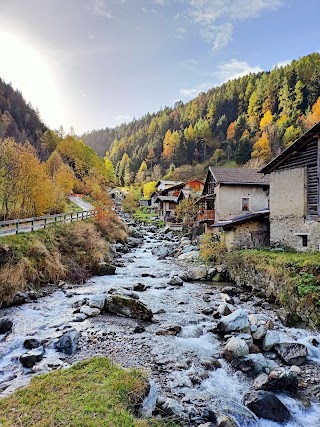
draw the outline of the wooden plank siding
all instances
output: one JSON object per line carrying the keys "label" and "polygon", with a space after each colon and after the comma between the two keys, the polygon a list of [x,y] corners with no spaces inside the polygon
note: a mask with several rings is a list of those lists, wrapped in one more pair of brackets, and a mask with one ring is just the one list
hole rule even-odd
{"label": "wooden plank siding", "polygon": [[307,208],[307,217],[314,218],[320,216],[320,204],[319,202],[320,198],[319,175],[320,172],[319,167],[320,162],[319,161],[320,150],[318,138],[315,138],[299,150],[293,153],[288,159],[278,166],[277,170],[283,170],[303,167],[307,168]]}

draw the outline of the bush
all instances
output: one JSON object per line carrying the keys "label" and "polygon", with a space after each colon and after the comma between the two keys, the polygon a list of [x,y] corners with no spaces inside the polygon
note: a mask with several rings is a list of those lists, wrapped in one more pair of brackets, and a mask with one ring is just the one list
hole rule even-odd
{"label": "bush", "polygon": [[223,233],[219,233],[219,235],[213,234],[207,234],[203,235],[201,239],[200,248],[200,255],[202,259],[206,262],[214,262],[216,263],[221,261],[223,254],[227,251],[226,247]]}

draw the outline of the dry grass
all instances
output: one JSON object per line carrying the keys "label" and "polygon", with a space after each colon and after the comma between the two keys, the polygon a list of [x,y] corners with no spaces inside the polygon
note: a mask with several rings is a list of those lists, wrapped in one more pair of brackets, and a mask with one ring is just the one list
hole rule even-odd
{"label": "dry grass", "polygon": [[12,265],[9,264],[4,266],[0,269],[0,307],[9,303],[12,301],[18,291],[25,289],[27,285],[26,276],[26,267],[25,262],[22,260],[17,263],[18,264]]}

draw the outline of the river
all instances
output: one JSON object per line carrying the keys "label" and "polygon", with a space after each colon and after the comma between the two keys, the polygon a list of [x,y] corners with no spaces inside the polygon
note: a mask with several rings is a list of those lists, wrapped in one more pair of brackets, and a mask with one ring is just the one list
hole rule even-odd
{"label": "river", "polygon": [[[215,323],[212,315],[202,314],[205,309],[223,302],[220,290],[226,285],[200,282],[186,283],[181,287],[169,286],[168,279],[172,273],[183,269],[174,259],[158,260],[150,251],[161,242],[160,237],[145,229],[142,245],[123,255],[124,267],[118,267],[116,275],[93,278],[85,284],[71,287],[67,285],[47,296],[30,303],[1,310],[1,315],[10,317],[15,325],[12,333],[0,337],[0,389],[2,397],[28,383],[32,375],[53,369],[65,367],[79,360],[96,355],[104,355],[126,367],[134,366],[146,369],[151,377],[153,394],[163,406],[181,415],[188,426],[196,426],[210,419],[210,411],[219,414],[229,414],[236,418],[240,427],[274,427],[282,425],[289,427],[320,427],[320,405],[314,402],[307,408],[296,398],[283,394],[277,395],[290,411],[293,418],[285,424],[258,419],[241,403],[244,394],[250,389],[251,381],[244,373],[234,371],[221,355],[224,341],[211,331]],[[74,311],[81,300],[92,295],[109,293],[111,289],[129,292],[136,283],[141,283],[148,288],[135,294],[154,312],[154,322],[142,323],[133,319],[107,314],[89,318],[82,322],[74,322]],[[315,336],[320,340],[318,332],[282,327],[272,308],[263,309],[257,298],[246,302],[235,296],[235,306],[247,309],[262,319],[272,319],[284,337],[307,343],[309,351],[309,362],[303,369],[310,377],[318,375],[320,362],[320,349],[311,346],[309,336]],[[31,370],[23,368],[18,359],[26,351],[21,345],[27,337],[36,337],[42,341],[46,349],[45,358]],[[54,341],[72,326],[81,333],[78,352],[71,356],[62,355],[54,349]],[[176,335],[156,335],[176,326],[183,329]],[[217,360],[221,366],[214,370],[211,364]]]}

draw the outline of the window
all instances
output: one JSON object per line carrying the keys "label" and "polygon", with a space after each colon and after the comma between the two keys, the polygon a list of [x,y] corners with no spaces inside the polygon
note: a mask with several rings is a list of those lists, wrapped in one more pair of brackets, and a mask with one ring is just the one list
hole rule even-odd
{"label": "window", "polygon": [[242,211],[249,211],[249,198],[242,198]]}
{"label": "window", "polygon": [[302,245],[303,247],[307,247],[308,245],[308,237],[309,236],[305,235],[300,236],[302,237]]}

